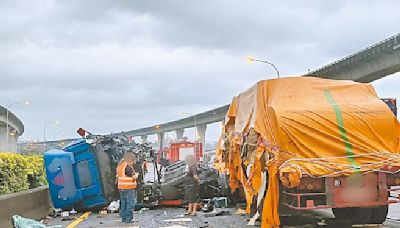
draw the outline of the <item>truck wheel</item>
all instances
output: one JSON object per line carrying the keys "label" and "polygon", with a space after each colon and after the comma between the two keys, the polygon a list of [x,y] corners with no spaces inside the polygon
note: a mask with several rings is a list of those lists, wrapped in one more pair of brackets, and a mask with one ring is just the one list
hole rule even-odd
{"label": "truck wheel", "polygon": [[371,218],[370,223],[375,224],[382,224],[386,219],[388,212],[388,205],[383,205],[385,206],[381,206],[373,208],[372,209],[372,214]]}
{"label": "truck wheel", "polygon": [[349,221],[353,224],[369,224],[371,220],[373,211],[372,208],[363,208],[357,207],[359,208],[333,208],[332,210],[336,218],[340,220],[345,220]]}

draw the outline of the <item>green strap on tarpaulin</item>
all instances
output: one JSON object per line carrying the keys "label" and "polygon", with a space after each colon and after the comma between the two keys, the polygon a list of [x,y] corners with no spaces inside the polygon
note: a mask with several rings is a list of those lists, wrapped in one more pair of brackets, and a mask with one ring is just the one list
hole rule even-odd
{"label": "green strap on tarpaulin", "polygon": [[328,90],[324,90],[324,94],[327,100],[332,107],[335,113],[336,118],[336,122],[337,122],[340,135],[341,139],[344,141],[345,145],[345,149],[349,163],[351,163],[356,172],[359,172],[360,167],[358,163],[354,160],[354,156],[352,144],[351,144],[347,135],[347,132],[344,126],[343,115],[342,117],[342,112],[339,105],[337,104],[333,98],[331,92]]}

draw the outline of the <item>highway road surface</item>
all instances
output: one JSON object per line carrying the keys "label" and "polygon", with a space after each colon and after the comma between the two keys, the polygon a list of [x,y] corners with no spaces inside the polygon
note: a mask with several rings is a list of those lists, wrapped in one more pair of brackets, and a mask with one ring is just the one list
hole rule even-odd
{"label": "highway road surface", "polygon": [[[139,212],[135,212],[134,216],[135,222],[131,224],[127,224],[121,223],[118,214],[113,214],[101,215],[97,213],[92,213],[88,218],[79,223],[76,227],[81,228],[107,227],[111,228],[122,227],[137,227],[146,228],[167,227],[171,228],[186,227],[205,227],[214,228],[237,227],[246,227],[246,215],[235,214],[236,208],[220,209],[221,210],[228,211],[229,215],[207,217],[207,213],[200,212],[196,217],[190,216],[183,217],[184,209],[182,208],[157,208],[159,209]],[[288,224],[282,227],[302,227],[306,228],[317,227],[351,227],[350,225],[344,224],[338,224],[329,221],[334,221],[332,212],[329,210],[320,210],[290,218],[285,221]],[[388,218],[384,225],[372,225],[356,226],[359,227],[380,227],[384,228],[391,227],[400,227],[400,205],[391,205]],[[64,221],[60,217],[54,218],[49,221],[48,225],[62,225],[62,227],[66,227],[81,216],[79,214],[70,218],[72,220]],[[168,221],[168,219],[178,219],[176,220]]]}

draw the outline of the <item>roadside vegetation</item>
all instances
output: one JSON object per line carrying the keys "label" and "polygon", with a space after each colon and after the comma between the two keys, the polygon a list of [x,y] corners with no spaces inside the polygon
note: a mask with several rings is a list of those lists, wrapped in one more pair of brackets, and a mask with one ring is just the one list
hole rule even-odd
{"label": "roadside vegetation", "polygon": [[0,152],[0,195],[10,193],[17,192],[34,188],[47,184],[44,167],[43,161],[43,157],[38,155],[23,155],[11,153]]}

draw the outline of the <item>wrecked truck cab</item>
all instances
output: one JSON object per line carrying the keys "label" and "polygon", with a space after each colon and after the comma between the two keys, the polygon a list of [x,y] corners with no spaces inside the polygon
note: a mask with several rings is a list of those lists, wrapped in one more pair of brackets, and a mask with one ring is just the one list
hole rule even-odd
{"label": "wrecked truck cab", "polygon": [[47,177],[49,185],[50,195],[55,208],[69,209],[72,208],[81,209],[94,208],[105,205],[107,201],[103,193],[102,183],[100,181],[96,158],[89,144],[84,139],[80,139],[72,143],[62,150],[56,149],[51,150],[44,153],[44,160]]}
{"label": "wrecked truck cab", "polygon": [[[61,150],[50,150],[44,154],[45,165],[50,189],[50,194],[56,208],[67,209],[73,208],[83,210],[97,209],[119,198],[118,190],[115,183],[116,169],[125,152],[131,152],[135,153],[137,161],[135,165],[136,171],[140,173],[138,181],[136,208],[155,206],[161,197],[159,191],[159,180],[155,177],[152,183],[144,183],[142,178],[144,174],[144,164],[148,158],[154,163],[154,150],[147,144],[141,144],[130,141],[128,136],[108,135],[94,135],[82,129],[77,130],[83,138],[72,143]],[[64,193],[66,188],[68,194]],[[154,170],[158,170],[156,165]]]}

